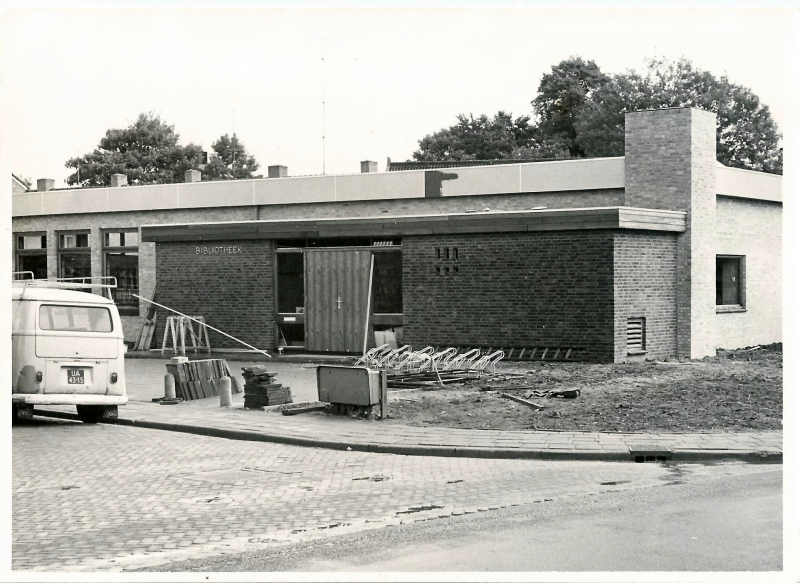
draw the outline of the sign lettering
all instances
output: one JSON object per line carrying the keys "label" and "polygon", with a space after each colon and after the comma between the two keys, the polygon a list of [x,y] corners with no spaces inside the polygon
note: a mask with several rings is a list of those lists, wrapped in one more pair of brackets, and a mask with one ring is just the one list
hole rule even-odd
{"label": "sign lettering", "polygon": [[234,245],[232,246],[197,246],[195,250],[196,255],[207,255],[226,254],[224,255],[233,254],[243,254],[242,247]]}

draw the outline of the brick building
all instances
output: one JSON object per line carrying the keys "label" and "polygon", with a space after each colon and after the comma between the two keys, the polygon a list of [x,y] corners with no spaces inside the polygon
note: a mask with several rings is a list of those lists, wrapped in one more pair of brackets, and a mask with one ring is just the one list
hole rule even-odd
{"label": "brick building", "polygon": [[[208,323],[264,350],[285,346],[307,351],[360,352],[376,331],[391,328],[412,346],[438,345],[571,350],[571,358],[600,361],[712,355],[717,347],[732,348],[781,341],[781,177],[724,167],[715,160],[715,115],[689,107],[627,113],[625,157],[481,165],[417,167],[377,174],[375,162],[362,162],[362,174],[288,178],[286,167],[271,167],[268,179],[200,183],[198,171],[187,172],[187,183],[132,187],[117,175],[114,188],[51,190],[40,180],[40,190],[13,195],[13,251],[16,268],[44,277],[116,275],[120,286],[116,292],[127,339],[134,341],[147,308],[130,294],[149,297],[189,315],[203,315]],[[226,337],[211,333],[214,348],[238,346]],[[155,337],[161,343],[164,316]]]}

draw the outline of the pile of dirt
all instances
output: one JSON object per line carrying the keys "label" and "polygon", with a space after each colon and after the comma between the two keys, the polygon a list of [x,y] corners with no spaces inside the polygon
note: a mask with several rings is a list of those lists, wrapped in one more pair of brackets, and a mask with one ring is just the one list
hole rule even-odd
{"label": "pile of dirt", "polygon": [[[439,426],[476,429],[592,431],[619,432],[680,432],[782,430],[782,346],[778,344],[734,351],[720,350],[715,357],[698,360],[651,362],[624,364],[589,364],[561,362],[502,363],[496,371],[502,375],[435,390],[415,389],[390,391],[389,419],[382,422],[419,426]],[[578,398],[548,398],[540,395],[553,390],[580,390]],[[544,406],[540,411],[502,395],[512,396]]]}

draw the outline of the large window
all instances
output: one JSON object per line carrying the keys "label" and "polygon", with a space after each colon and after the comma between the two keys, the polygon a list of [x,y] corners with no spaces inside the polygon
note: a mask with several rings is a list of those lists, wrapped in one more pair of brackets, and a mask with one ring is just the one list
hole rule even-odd
{"label": "large window", "polygon": [[64,305],[41,305],[39,311],[39,326],[40,330],[57,331],[111,332],[113,328],[111,314],[107,308]]}
{"label": "large window", "polygon": [[41,233],[34,234],[20,234],[16,235],[16,271],[31,271],[35,279],[47,279],[47,239],[45,234]]}
{"label": "large window", "polygon": [[117,283],[117,288],[112,290],[112,296],[121,315],[139,315],[139,301],[133,294],[139,294],[138,231],[134,230],[115,230],[103,232],[104,260],[104,275],[116,277]]}
{"label": "large window", "polygon": [[304,258],[302,252],[282,252],[276,254],[277,260],[278,282],[278,313],[299,313],[303,311],[305,305],[304,286]]}
{"label": "large window", "polygon": [[717,256],[716,261],[716,303],[719,308],[745,308],[745,287],[744,283],[745,273],[745,261],[743,256]]}
{"label": "large window", "polygon": [[401,314],[403,310],[402,283],[402,254],[398,252],[374,252],[373,302],[372,312],[376,314]]}
{"label": "large window", "polygon": [[59,269],[58,273],[60,278],[91,278],[91,259],[90,234],[87,232],[76,232],[74,233],[61,233],[58,235],[59,239]]}

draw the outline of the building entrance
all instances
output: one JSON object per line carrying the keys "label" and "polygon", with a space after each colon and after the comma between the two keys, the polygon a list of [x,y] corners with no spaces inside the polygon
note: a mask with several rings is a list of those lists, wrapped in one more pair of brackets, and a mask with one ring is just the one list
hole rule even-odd
{"label": "building entrance", "polygon": [[369,249],[362,250],[327,248],[325,249],[305,249],[305,349],[309,351],[352,352],[361,352],[368,318],[368,303],[370,268],[372,254]]}

